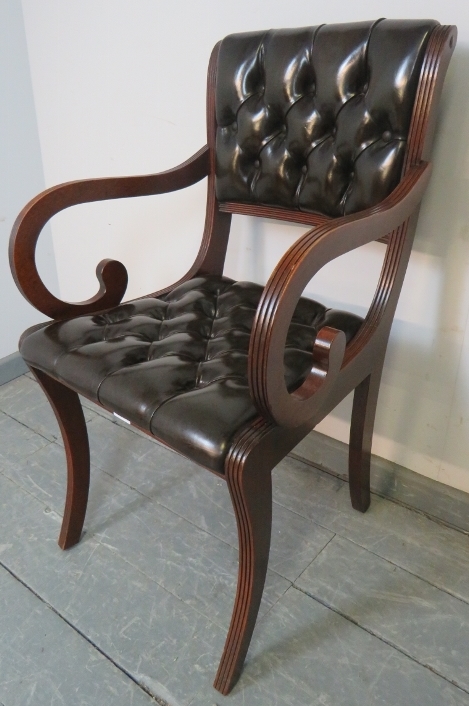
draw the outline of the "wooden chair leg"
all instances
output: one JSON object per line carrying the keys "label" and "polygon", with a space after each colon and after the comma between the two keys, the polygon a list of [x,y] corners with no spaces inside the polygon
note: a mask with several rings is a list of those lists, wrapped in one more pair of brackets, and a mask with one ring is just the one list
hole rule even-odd
{"label": "wooden chair leg", "polygon": [[270,547],[272,512],[272,489],[271,468],[265,469],[254,468],[248,463],[241,462],[232,474],[228,474],[227,480],[237,520],[239,543],[239,563],[237,591],[230,625],[223,653],[213,687],[225,695],[228,694],[237,682],[247,653],[256,621],[264,586]]}
{"label": "wooden chair leg", "polygon": [[370,504],[370,472],[371,450],[374,423],[381,376],[381,367],[363,380],[355,389],[351,422],[349,450],[349,480],[351,501],[354,509],[365,512]]}
{"label": "wooden chair leg", "polygon": [[87,428],[78,394],[34,367],[29,367],[38,381],[46,395],[54,411],[61,430],[67,459],[67,488],[64,515],[58,543],[62,549],[70,548],[80,540],[84,522],[88,498],[90,469],[90,457]]}

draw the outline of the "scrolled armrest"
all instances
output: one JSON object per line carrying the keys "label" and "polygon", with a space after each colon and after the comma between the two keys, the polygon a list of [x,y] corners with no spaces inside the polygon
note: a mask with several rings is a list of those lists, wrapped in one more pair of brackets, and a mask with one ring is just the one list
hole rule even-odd
{"label": "scrolled armrest", "polygon": [[345,334],[326,326],[319,331],[313,351],[313,361],[311,371],[303,384],[291,394],[285,384],[283,356],[288,331],[295,307],[309,281],[327,262],[360,246],[385,236],[406,221],[419,205],[430,177],[431,167],[430,163],[422,163],[411,169],[392,193],[380,204],[364,211],[340,218],[310,231],[296,241],[279,262],[266,285],[259,303],[251,335],[248,362],[248,376],[251,395],[258,410],[267,419],[284,427],[296,427],[312,419],[340,372],[345,350]]}
{"label": "scrolled armrest", "polygon": [[97,267],[97,275],[100,285],[98,293],[90,299],[76,304],[62,301],[54,296],[44,285],[38,273],[35,260],[36,244],[42,229],[50,218],[62,210],[71,206],[95,201],[160,194],[184,188],[197,182],[209,174],[209,149],[206,145],[188,160],[177,167],[161,173],[139,176],[92,179],[69,182],[48,189],[30,201],[20,213],[12,229],[9,251],[11,269],[15,282],[26,299],[38,310],[53,319],[62,319],[80,315],[94,313],[119,304],[127,288],[127,271],[123,264],[114,260],[102,260]]}

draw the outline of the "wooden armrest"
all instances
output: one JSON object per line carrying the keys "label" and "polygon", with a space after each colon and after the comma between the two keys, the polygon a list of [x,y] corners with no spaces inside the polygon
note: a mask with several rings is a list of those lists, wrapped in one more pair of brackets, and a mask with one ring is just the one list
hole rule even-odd
{"label": "wooden armrest", "polygon": [[9,251],[11,269],[15,282],[26,299],[37,309],[50,318],[61,319],[97,312],[119,304],[127,288],[127,272],[123,264],[115,260],[104,260],[98,264],[96,273],[100,284],[99,292],[89,300],[75,304],[62,301],[50,293],[43,283],[38,273],[35,260],[36,243],[43,227],[51,217],[66,208],[83,203],[103,200],[161,194],[184,188],[197,182],[209,174],[209,147],[205,146],[187,161],[176,167],[161,173],[139,176],[102,178],[69,182],[48,189],[30,201],[20,213],[12,229]]}
{"label": "wooden armrest", "polygon": [[285,384],[283,359],[287,334],[295,307],[309,281],[325,264],[339,256],[389,233],[406,221],[419,205],[430,177],[431,167],[430,163],[422,163],[411,169],[392,193],[380,204],[364,211],[334,220],[310,231],[296,241],[279,262],[266,285],[259,303],[251,335],[248,363],[248,372],[250,391],[257,408],[264,417],[284,427],[296,427],[312,418],[340,372],[345,350],[345,334],[327,326],[319,331],[314,348],[312,369],[306,380],[297,390],[290,394]]}

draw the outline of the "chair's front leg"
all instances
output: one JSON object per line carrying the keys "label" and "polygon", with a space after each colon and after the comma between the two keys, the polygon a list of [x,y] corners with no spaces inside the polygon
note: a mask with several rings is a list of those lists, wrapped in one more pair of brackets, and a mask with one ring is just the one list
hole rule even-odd
{"label": "chair's front leg", "polygon": [[80,539],[84,522],[88,498],[90,471],[90,457],[87,428],[78,394],[41,371],[30,366],[32,372],[38,381],[46,395],[54,411],[61,430],[67,459],[67,488],[64,515],[58,542],[61,549],[68,549],[77,543]]}
{"label": "chair's front leg", "polygon": [[372,440],[377,403],[382,370],[382,362],[355,388],[350,431],[349,456],[349,484],[351,500],[353,508],[364,513],[370,505],[370,469]]}
{"label": "chair's front leg", "polygon": [[248,460],[250,456],[242,454],[241,458],[233,459],[227,469],[227,481],[236,516],[239,541],[239,566],[237,590],[231,622],[224,649],[214,684],[215,689],[225,695],[229,693],[238,680],[250,642],[256,621],[265,582],[270,547],[272,512],[272,489],[271,466],[260,468],[258,464]]}

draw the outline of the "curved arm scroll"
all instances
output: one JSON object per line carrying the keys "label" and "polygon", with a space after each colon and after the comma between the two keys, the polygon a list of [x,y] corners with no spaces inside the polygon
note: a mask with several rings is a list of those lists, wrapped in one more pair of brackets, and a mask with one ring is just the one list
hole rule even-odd
{"label": "curved arm scroll", "polygon": [[304,383],[291,394],[285,384],[283,359],[287,335],[294,310],[306,286],[312,278],[327,262],[360,246],[384,236],[406,221],[419,205],[430,177],[431,167],[430,163],[422,163],[411,169],[392,193],[379,205],[358,213],[343,217],[308,232],[297,240],[279,262],[264,289],[257,311],[251,335],[248,363],[248,376],[251,395],[260,413],[272,422],[285,427],[295,427],[305,423],[314,416],[340,372],[345,350],[345,337],[343,333],[326,326],[319,331],[313,351],[313,366]]}
{"label": "curved arm scroll", "polygon": [[62,301],[54,296],[44,285],[38,273],[35,260],[36,244],[42,229],[50,218],[65,208],[86,202],[160,194],[188,187],[208,175],[210,169],[209,146],[205,146],[188,160],[175,168],[160,173],[140,176],[116,177],[75,181],[62,184],[46,190],[30,201],[20,213],[13,227],[9,246],[10,265],[15,282],[26,299],[37,309],[50,318],[61,319],[97,312],[119,304],[127,288],[127,271],[123,264],[114,260],[102,260],[96,270],[100,286],[98,293],[90,299],[76,304]]}

